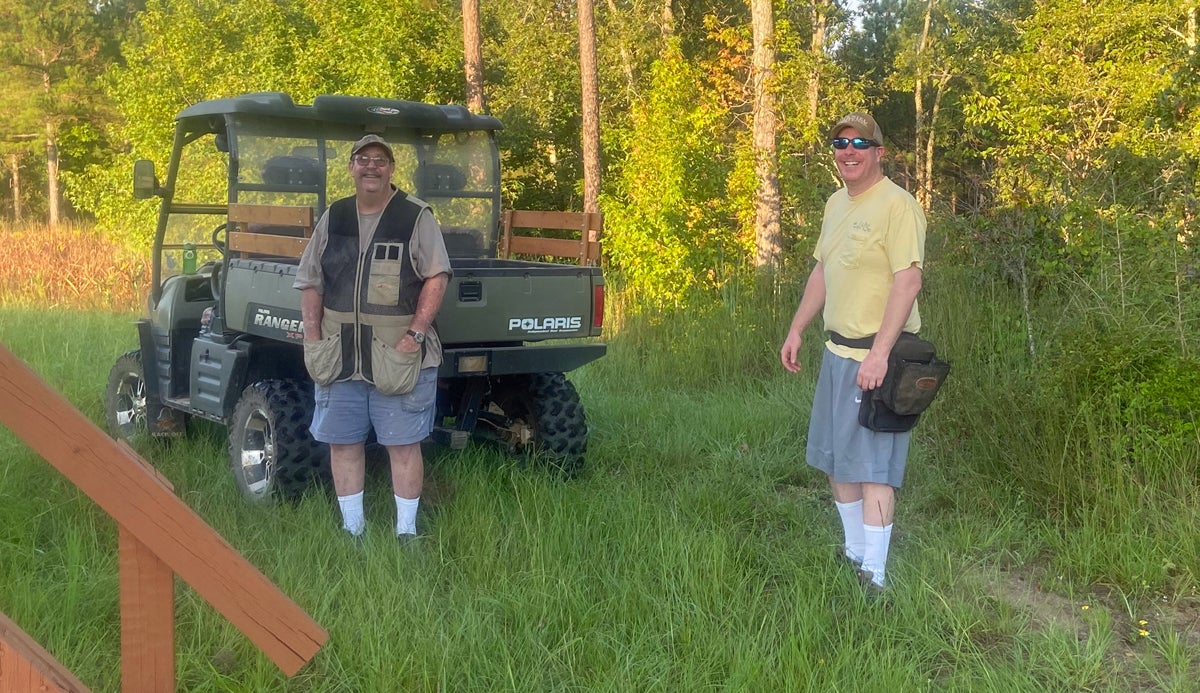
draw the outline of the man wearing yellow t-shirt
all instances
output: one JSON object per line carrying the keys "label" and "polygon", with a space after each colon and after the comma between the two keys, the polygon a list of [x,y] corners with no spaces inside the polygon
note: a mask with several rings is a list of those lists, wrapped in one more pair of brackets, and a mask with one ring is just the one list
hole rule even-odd
{"label": "man wearing yellow t-shirt", "polygon": [[[888,355],[901,332],[917,332],[921,324],[916,299],[921,287],[926,219],[913,197],[882,174],[881,161],[884,154],[882,132],[872,116],[855,112],[839,120],[829,133],[838,171],[846,185],[827,200],[814,265],[781,351],[781,362],[789,372],[800,372],[798,357],[804,331],[820,311],[831,340],[826,342],[813,405],[806,452],[807,463],[828,475],[845,534],[844,552],[870,590],[882,590],[885,584],[885,569],[895,504],[895,489],[902,485],[910,434],[871,431],[858,423],[858,411],[864,392],[879,387],[888,369]],[[844,343],[874,337],[869,348],[855,348]]]}

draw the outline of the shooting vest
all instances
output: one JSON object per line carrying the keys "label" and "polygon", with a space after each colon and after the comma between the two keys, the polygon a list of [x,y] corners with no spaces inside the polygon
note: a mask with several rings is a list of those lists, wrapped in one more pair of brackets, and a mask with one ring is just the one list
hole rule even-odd
{"label": "shooting vest", "polygon": [[323,384],[358,379],[373,383],[383,394],[401,394],[411,390],[419,374],[424,348],[412,354],[400,353],[394,348],[410,325],[424,281],[418,275],[410,257],[409,246],[419,214],[428,206],[398,191],[385,207],[375,231],[365,249],[360,248],[357,205],[354,197],[339,200],[329,207],[328,242],[320,261],[323,275],[323,299],[322,340],[306,347],[306,363],[314,381]]}

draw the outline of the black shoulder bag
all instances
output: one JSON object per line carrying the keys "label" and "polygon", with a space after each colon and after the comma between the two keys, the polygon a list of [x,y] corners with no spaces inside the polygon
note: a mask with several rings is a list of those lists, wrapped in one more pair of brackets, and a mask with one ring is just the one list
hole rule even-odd
{"label": "black shoulder bag", "polygon": [[[859,423],[869,429],[882,432],[902,432],[910,430],[915,426],[922,412],[929,407],[950,372],[950,363],[937,358],[935,345],[912,333],[901,333],[888,356],[888,370],[880,387],[864,392],[859,412]],[[871,348],[875,335],[851,340],[832,331],[830,338],[833,343],[853,348]]]}

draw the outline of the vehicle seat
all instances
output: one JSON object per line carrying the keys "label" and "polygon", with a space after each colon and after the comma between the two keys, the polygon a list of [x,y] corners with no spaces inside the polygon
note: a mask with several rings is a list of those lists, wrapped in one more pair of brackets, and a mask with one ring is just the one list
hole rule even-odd
{"label": "vehicle seat", "polygon": [[293,156],[277,156],[268,160],[264,166],[262,173],[263,182],[270,185],[307,186],[317,186],[320,181],[317,161],[313,158]]}
{"label": "vehicle seat", "polygon": [[466,184],[466,176],[459,168],[449,164],[427,163],[421,163],[414,172],[413,179],[416,195],[420,198],[443,196],[447,194],[463,190]]}

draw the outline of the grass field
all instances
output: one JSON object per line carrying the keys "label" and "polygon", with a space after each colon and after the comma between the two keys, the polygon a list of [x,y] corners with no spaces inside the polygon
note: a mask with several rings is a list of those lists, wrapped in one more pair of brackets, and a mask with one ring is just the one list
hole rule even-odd
{"label": "grass field", "polygon": [[[1200,677],[1200,536],[1196,446],[1185,439],[1159,443],[1154,466],[1127,451],[1148,439],[1109,430],[1114,413],[1103,406],[1066,408],[1029,383],[1020,322],[1004,289],[962,278],[930,279],[923,302],[931,334],[955,363],[951,386],[918,428],[897,512],[886,599],[868,602],[852,574],[834,558],[841,534],[825,480],[803,465],[803,444],[819,344],[810,332],[803,375],[790,377],[777,365],[777,346],[794,303],[623,321],[607,357],[572,374],[588,409],[592,434],[586,472],[566,483],[487,448],[427,451],[427,482],[420,520],[428,536],[416,551],[397,548],[390,535],[394,512],[383,465],[373,466],[367,492],[368,538],[361,553],[340,536],[334,504],[317,488],[295,505],[253,506],[242,501],[227,470],[222,429],[197,425],[188,439],[141,450],[172,481],[179,496],[329,631],[331,640],[297,676],[287,680],[233,628],[183,584],[176,591],[178,689],[190,691],[531,691],[732,690],[1191,691]],[[115,525],[8,431],[0,432],[0,608],[96,691],[120,690]],[[0,340],[100,424],[105,377],[113,359],[134,344],[133,316],[0,307]]]}

